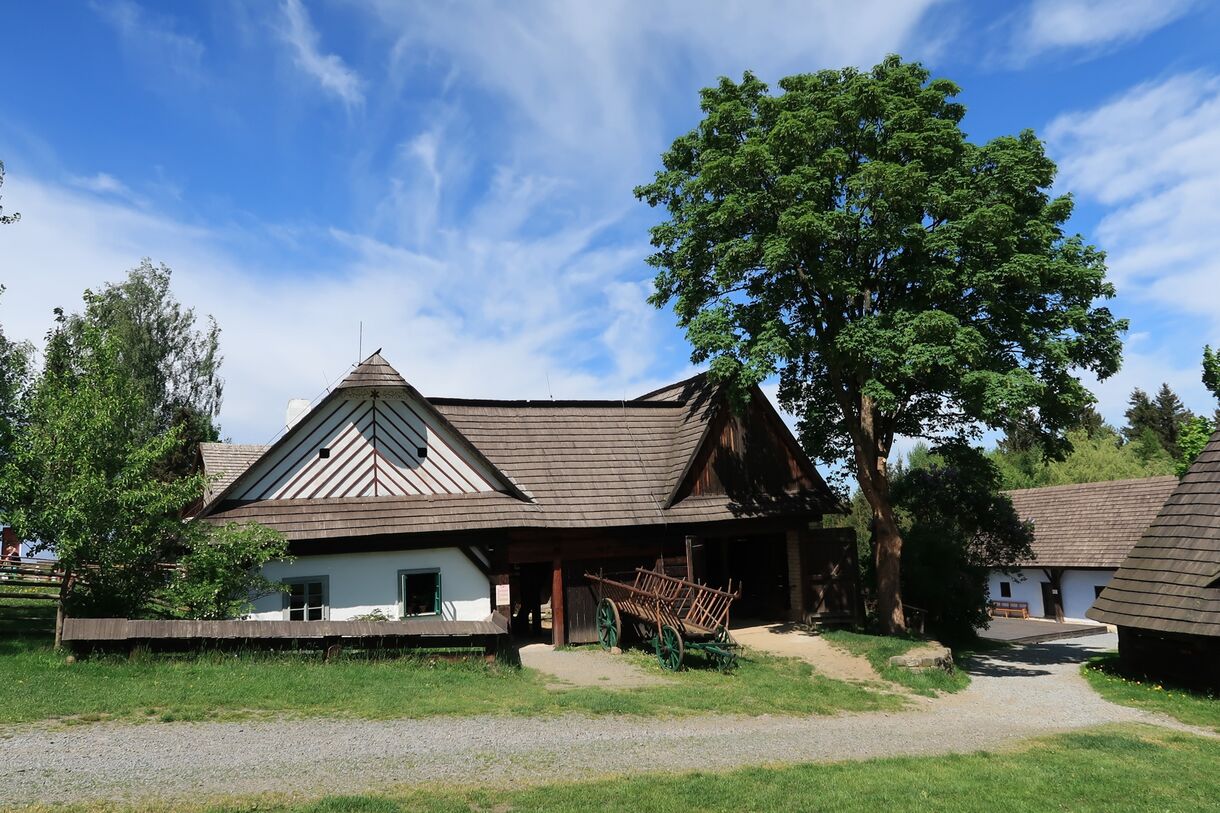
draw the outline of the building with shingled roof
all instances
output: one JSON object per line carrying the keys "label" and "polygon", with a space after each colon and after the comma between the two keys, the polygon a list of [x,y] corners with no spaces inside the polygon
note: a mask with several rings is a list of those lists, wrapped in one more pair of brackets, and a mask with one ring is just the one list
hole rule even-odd
{"label": "building with shingled roof", "polygon": [[1220,688],[1220,432],[1215,433],[1124,561],[1088,615],[1095,620],[1118,627],[1120,657],[1127,668],[1135,672]]}
{"label": "building with shingled roof", "polygon": [[537,606],[550,600],[555,643],[595,641],[594,598],[584,573],[626,571],[661,564],[707,582],[741,584],[738,615],[781,620],[850,619],[857,611],[855,544],[850,532],[820,528],[822,514],[844,510],[765,396],[756,387],[744,411],[730,409],[726,395],[703,374],[630,400],[529,401],[423,397],[377,351],[303,414],[293,407],[284,433],[269,446],[204,443],[199,462],[211,485],[195,514],[212,522],[259,522],[286,535],[294,561],[268,563],[266,575],[289,584],[289,593],[257,601],[254,619],[342,620],[377,612],[395,619],[431,615],[453,620],[482,620],[494,612],[538,620]]}
{"label": "building with shingled roof", "polygon": [[1019,563],[1015,573],[993,570],[989,582],[990,599],[1002,605],[1025,609],[1031,617],[1087,622],[1090,607],[1151,523],[1179,482],[1175,476],[1154,477],[1023,489],[1007,492],[1019,517],[1033,526],[1032,559]]}

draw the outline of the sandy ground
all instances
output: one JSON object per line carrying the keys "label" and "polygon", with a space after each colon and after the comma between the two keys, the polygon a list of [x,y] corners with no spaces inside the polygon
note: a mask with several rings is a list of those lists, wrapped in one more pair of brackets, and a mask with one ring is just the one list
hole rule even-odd
{"label": "sandy ground", "polygon": [[1162,716],[1105,702],[1079,676],[1079,664],[1097,650],[1116,646],[1110,635],[1018,647],[980,657],[972,668],[973,682],[965,691],[902,711],[804,718],[715,716],[657,719],[607,716],[442,718],[384,721],[314,719],[239,723],[100,724],[56,729],[36,724],[0,730],[0,798],[6,804],[107,799],[137,803],[146,798],[173,799],[270,792],[309,794],[369,792],[394,786],[433,782],[504,785],[664,770],[728,769],[751,765],[993,750],[1035,736],[1109,723],[1149,723],[1215,737],[1214,732],[1188,727]]}
{"label": "sandy ground", "polygon": [[622,689],[661,685],[671,682],[660,676],[649,673],[618,656],[594,649],[570,650],[557,650],[549,644],[537,643],[521,647],[519,653],[522,665],[536,670],[554,678],[547,688],[561,689],[579,686],[593,686],[608,689]]}
{"label": "sandy ground", "polygon": [[752,649],[779,656],[800,658],[813,665],[817,671],[831,678],[849,681],[878,682],[881,678],[866,659],[850,654],[827,643],[824,638],[785,624],[767,624],[733,629],[731,634],[741,644]]}

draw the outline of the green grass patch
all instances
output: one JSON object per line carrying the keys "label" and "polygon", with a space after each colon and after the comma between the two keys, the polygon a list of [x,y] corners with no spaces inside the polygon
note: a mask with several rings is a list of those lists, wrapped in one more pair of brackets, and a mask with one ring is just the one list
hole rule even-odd
{"label": "green grass patch", "polygon": [[[223,813],[373,813],[501,811],[537,811],[541,813],[641,811],[688,813],[692,811],[937,811],[941,813],[1068,810],[1086,813],[1134,813],[1138,811],[1195,811],[1213,809],[1220,794],[1220,741],[1148,728],[1105,728],[1036,740],[1010,751],[747,769],[723,773],[697,773],[609,778],[593,782],[557,783],[514,789],[428,787],[374,795],[338,796],[306,801],[268,797],[193,806],[141,804],[140,811],[187,810]],[[81,811],[118,810],[122,807],[84,805],[67,809]]]}
{"label": "green grass patch", "polygon": [[1101,696],[1114,703],[1166,714],[1188,724],[1208,727],[1220,733],[1220,698],[1211,693],[1193,691],[1126,674],[1121,669],[1117,653],[1109,653],[1091,659],[1082,668],[1083,676]]}
{"label": "green grass patch", "polygon": [[[473,660],[453,662],[425,657],[363,657],[356,653],[328,663],[317,654],[225,653],[88,657],[70,665],[44,641],[12,639],[0,641],[0,682],[21,702],[0,704],[0,724],[54,719],[87,722],[111,719],[172,721],[283,716],[329,716],[377,719],[483,714],[540,715],[571,713],[659,716],[711,713],[806,715],[901,708],[901,698],[815,674],[809,665],[798,660],[752,655],[743,658],[739,669],[724,675],[691,658],[692,668],[666,676],[672,680],[667,685],[618,690],[611,686],[553,691],[545,687],[552,679],[528,669]],[[662,673],[654,658],[641,651],[622,656],[650,671]]]}
{"label": "green grass patch", "polygon": [[959,691],[969,685],[969,676],[959,668],[950,673],[940,670],[915,670],[890,665],[889,658],[903,654],[927,642],[918,639],[872,635],[841,630],[833,630],[822,633],[828,642],[855,655],[865,657],[883,679],[902,685],[912,692],[924,696],[934,696],[939,693],[950,693]]}

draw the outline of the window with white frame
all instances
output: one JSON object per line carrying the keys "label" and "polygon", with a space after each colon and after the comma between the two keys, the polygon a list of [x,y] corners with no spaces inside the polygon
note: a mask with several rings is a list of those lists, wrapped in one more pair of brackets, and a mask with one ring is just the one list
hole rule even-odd
{"label": "window with white frame", "polygon": [[288,589],[284,594],[284,620],[303,621],[320,621],[329,619],[329,590],[328,577],[323,576],[293,578],[282,580]]}
{"label": "window with white frame", "polygon": [[400,617],[439,616],[442,610],[441,587],[441,577],[439,569],[399,570],[399,603]]}

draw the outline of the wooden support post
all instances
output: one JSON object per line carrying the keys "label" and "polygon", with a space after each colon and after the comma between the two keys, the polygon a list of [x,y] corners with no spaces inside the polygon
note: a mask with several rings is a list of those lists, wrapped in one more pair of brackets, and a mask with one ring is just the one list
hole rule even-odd
{"label": "wooden support post", "polygon": [[553,645],[557,647],[565,645],[567,641],[565,612],[563,560],[557,557],[553,562],[551,607],[552,615]]}
{"label": "wooden support post", "polygon": [[512,613],[512,592],[510,586],[510,573],[493,573],[489,578],[492,590],[492,603],[493,611],[501,615],[507,620],[511,621]]}
{"label": "wooden support post", "polygon": [[806,609],[806,589],[808,579],[802,553],[802,545],[804,537],[800,529],[787,529],[786,534],[786,544],[789,598],[789,621],[799,623],[805,621]]}
{"label": "wooden support post", "polygon": [[695,559],[697,543],[697,537],[688,535],[684,537],[685,547],[686,571],[686,579],[693,582],[696,578],[695,567]]}
{"label": "wooden support post", "polygon": [[1064,622],[1065,618],[1062,591],[1062,582],[1063,568],[1045,568],[1044,571],[1048,577],[1050,584],[1051,592],[1053,599],[1053,608],[1055,620],[1060,623]]}

